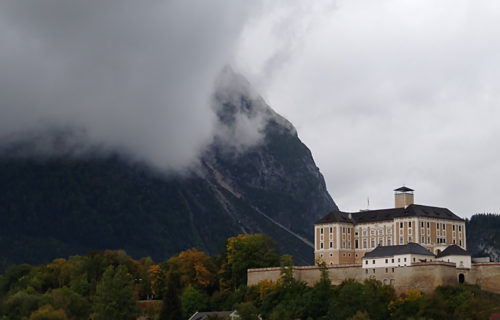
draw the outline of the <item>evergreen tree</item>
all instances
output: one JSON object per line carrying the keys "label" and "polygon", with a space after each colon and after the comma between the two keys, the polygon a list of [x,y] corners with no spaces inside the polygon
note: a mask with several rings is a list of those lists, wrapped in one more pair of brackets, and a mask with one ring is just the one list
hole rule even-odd
{"label": "evergreen tree", "polygon": [[181,302],[179,298],[181,290],[180,285],[180,277],[178,273],[174,272],[170,272],[168,276],[167,283],[167,287],[165,292],[163,295],[163,301],[162,308],[160,314],[160,320],[177,320],[182,318]]}
{"label": "evergreen tree", "polygon": [[109,266],[104,273],[101,280],[98,284],[96,290],[96,294],[94,298],[94,305],[95,319],[100,320],[120,320],[135,319],[136,315],[136,299],[134,293],[132,280],[125,266],[121,265],[115,269],[113,266]]}

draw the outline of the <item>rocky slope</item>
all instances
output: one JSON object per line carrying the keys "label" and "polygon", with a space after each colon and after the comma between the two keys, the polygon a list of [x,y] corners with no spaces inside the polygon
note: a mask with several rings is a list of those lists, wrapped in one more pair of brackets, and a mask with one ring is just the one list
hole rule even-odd
{"label": "rocky slope", "polygon": [[[225,239],[240,233],[266,233],[278,242],[283,253],[293,254],[296,264],[311,264],[313,256],[312,241],[313,222],[336,207],[326,189],[324,179],[315,164],[309,150],[300,140],[291,124],[272,110],[252,89],[244,79],[227,68],[219,79],[214,101],[218,121],[216,138],[203,154],[197,172],[189,175],[166,175],[117,153],[99,153],[68,157],[63,155],[40,158],[29,156],[23,150],[26,146],[4,149],[0,162],[0,268],[15,263],[44,263],[54,258],[86,253],[91,250],[124,249],[134,257],[149,256],[160,262],[183,249],[197,247],[213,255],[221,250]],[[13,156],[12,150],[16,151],[24,156]]]}
{"label": "rocky slope", "polygon": [[467,250],[474,256],[489,256],[491,261],[500,261],[500,215],[496,214],[476,214],[471,217],[471,219],[466,221],[467,241]]}

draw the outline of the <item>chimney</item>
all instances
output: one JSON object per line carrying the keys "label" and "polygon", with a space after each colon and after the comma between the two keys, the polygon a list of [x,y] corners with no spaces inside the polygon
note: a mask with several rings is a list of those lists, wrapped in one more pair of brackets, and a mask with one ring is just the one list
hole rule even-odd
{"label": "chimney", "polygon": [[414,203],[414,195],[413,191],[415,190],[409,188],[405,186],[404,186],[394,190],[395,194],[395,208],[405,208],[410,205]]}

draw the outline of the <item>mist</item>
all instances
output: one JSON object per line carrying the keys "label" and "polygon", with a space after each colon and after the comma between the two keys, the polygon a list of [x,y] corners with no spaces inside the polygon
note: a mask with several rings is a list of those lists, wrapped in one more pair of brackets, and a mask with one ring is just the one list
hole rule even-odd
{"label": "mist", "polygon": [[[151,1],[144,3],[130,0],[120,1],[16,1],[3,1],[0,5],[0,41],[3,45],[0,54],[0,147],[19,141],[31,140],[36,153],[66,153],[69,149],[73,155],[96,149],[122,152],[163,169],[180,170],[195,164],[200,153],[212,140],[218,129],[214,109],[211,105],[216,77],[231,60],[233,49],[244,26],[259,5],[228,1]],[[64,136],[63,143],[56,138],[47,137],[55,132]]]}

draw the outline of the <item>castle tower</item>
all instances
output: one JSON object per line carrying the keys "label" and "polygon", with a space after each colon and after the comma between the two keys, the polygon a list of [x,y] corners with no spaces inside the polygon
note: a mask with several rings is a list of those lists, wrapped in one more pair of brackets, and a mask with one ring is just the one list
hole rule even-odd
{"label": "castle tower", "polygon": [[395,208],[405,208],[410,205],[415,203],[414,202],[414,190],[405,186],[404,186],[394,190],[395,194]]}

